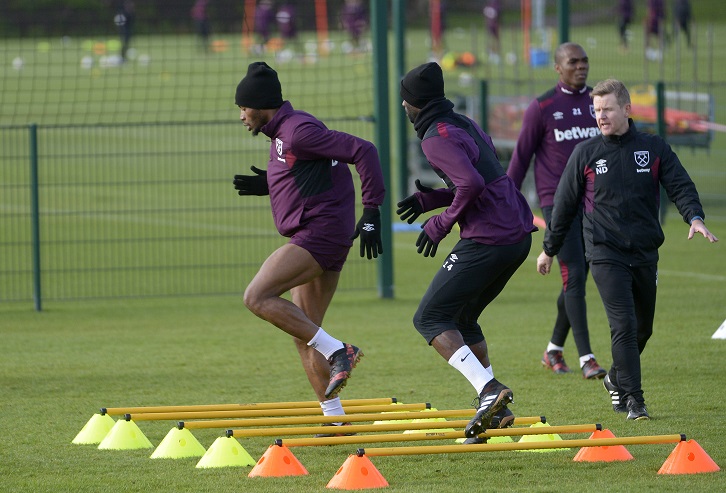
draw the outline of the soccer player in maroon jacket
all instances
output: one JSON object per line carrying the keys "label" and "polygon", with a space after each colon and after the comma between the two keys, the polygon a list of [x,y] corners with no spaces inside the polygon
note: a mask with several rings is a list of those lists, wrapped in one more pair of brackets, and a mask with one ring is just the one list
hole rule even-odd
{"label": "soccer player in maroon jacket", "polygon": [[[282,236],[289,238],[289,242],[270,255],[245,290],[244,303],[250,311],[293,337],[305,371],[326,416],[344,414],[338,395],[362,354],[359,348],[336,339],[324,331],[320,325],[336,290],[340,274],[354,239],[361,236],[360,255],[375,258],[382,253],[379,206],[383,203],[385,192],[378,152],[372,143],[349,134],[328,129],[323,123],[310,114],[294,109],[289,101],[283,101],[278,74],[263,61],[249,64],[247,74],[238,85],[234,101],[240,109],[240,120],[253,135],[264,134],[271,139],[270,156],[266,171],[252,167],[253,175],[235,175],[234,185],[240,195],[269,195],[275,225]],[[353,163],[361,179],[363,214],[356,226],[355,218],[355,189],[348,163]],[[281,296],[289,290],[292,303]]]}
{"label": "soccer player in maroon jacket", "polygon": [[433,257],[440,242],[458,225],[460,239],[436,273],[421,301],[413,319],[414,326],[430,345],[471,383],[478,393],[477,411],[465,429],[468,443],[481,443],[482,439],[476,436],[487,428],[511,426],[514,416],[507,406],[513,399],[513,391],[494,377],[485,338],[478,320],[483,311],[501,292],[511,277],[526,259],[531,245],[531,233],[536,230],[529,205],[502,168],[490,137],[472,120],[453,111],[454,104],[445,98],[443,74],[439,64],[430,62],[413,69],[402,79],[400,90],[404,110],[421,140],[422,151],[433,169],[447,187],[435,190],[417,184],[420,191],[399,202],[397,215],[411,223],[423,213],[441,208],[446,208],[425,221],[417,241],[418,253]]}
{"label": "soccer player in maroon jacket", "polygon": [[[589,59],[584,49],[576,43],[564,43],[558,47],[555,53],[555,69],[559,74],[558,84],[531,102],[525,113],[522,128],[507,173],[520,189],[534,155],[535,184],[545,221],[550,222],[554,194],[568,159],[576,144],[599,134],[594,115],[592,101],[589,95],[591,88],[586,85],[589,68]],[[571,371],[565,362],[563,354],[565,342],[571,326],[578,352],[583,378],[603,378],[606,372],[597,362],[590,345],[586,303],[586,282],[588,270],[583,245],[580,213],[573,222],[564,245],[557,256],[563,284],[556,304],[557,314],[551,338],[541,360],[543,365],[558,374],[563,374]]]}

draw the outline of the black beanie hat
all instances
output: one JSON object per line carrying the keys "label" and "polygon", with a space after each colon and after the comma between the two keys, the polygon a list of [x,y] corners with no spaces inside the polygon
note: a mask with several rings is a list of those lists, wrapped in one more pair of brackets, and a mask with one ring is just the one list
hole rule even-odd
{"label": "black beanie hat", "polygon": [[270,67],[264,62],[254,62],[249,65],[246,76],[241,80],[236,89],[235,102],[237,106],[255,109],[273,109],[281,107],[283,103],[280,83],[278,77],[277,72]]}
{"label": "black beanie hat", "polygon": [[421,109],[431,100],[445,97],[444,90],[444,82],[441,68],[436,62],[429,62],[413,69],[407,73],[401,81],[400,94],[403,100],[415,107]]}

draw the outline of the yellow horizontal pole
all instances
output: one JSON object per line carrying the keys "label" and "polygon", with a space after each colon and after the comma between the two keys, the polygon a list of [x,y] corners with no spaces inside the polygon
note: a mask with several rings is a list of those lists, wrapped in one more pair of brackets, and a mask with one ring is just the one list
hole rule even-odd
{"label": "yellow horizontal pole", "polygon": [[588,447],[645,444],[656,444],[673,443],[685,440],[685,435],[679,434],[669,435],[590,439],[584,439],[562,440],[542,442],[529,442],[523,443],[519,442],[507,443],[459,445],[423,446],[357,449],[356,455],[377,456],[420,455],[425,454],[458,453],[501,451]]}
{"label": "yellow horizontal pole", "polygon": [[[382,432],[388,431],[421,430],[451,428],[464,428],[470,420],[453,420],[451,421],[430,421],[414,423],[410,422],[396,422],[376,424],[362,424],[345,426],[344,433]],[[295,435],[311,435],[319,433],[330,433],[332,428],[321,426],[307,426],[305,427],[287,427],[234,430],[227,430],[226,435],[234,438],[252,437],[273,436],[277,437]],[[530,425],[536,423],[544,422],[544,417],[519,417],[514,420],[514,425]],[[192,422],[187,425],[193,425],[200,422]],[[427,411],[426,415],[431,414]]]}
{"label": "yellow horizontal pole", "polygon": [[[184,427],[190,429],[236,427],[254,427],[333,423],[341,421],[341,416],[307,416],[276,418],[264,418],[241,420],[221,420],[199,421],[184,423]],[[471,409],[458,410],[428,411],[378,413],[346,415],[345,422],[358,422],[382,420],[392,420],[419,419],[473,416],[475,410]],[[180,428],[183,423],[179,423]]]}
{"label": "yellow horizontal pole", "polygon": [[[301,408],[271,409],[238,410],[222,411],[169,412],[141,413],[128,413],[124,415],[125,419],[137,421],[162,420],[212,419],[225,418],[242,418],[288,416],[322,416],[323,412],[319,404],[317,407]],[[422,410],[431,408],[429,403],[414,403],[410,404],[365,405],[344,407],[346,414],[355,414],[377,412],[392,412]]]}
{"label": "yellow horizontal pole", "polygon": [[[283,409],[314,407],[320,405],[319,401],[294,401],[289,402],[246,403],[234,404],[185,405],[126,407],[115,407],[101,408],[101,414],[118,415],[124,415],[130,413],[154,413],[177,412],[223,411],[265,409]],[[342,406],[376,405],[393,404],[397,403],[397,399],[393,397],[391,398],[381,398],[353,399],[341,400]]]}
{"label": "yellow horizontal pole", "polygon": [[[335,445],[358,443],[371,443],[417,441],[465,438],[465,431],[461,431],[413,433],[399,434],[364,435],[292,439],[276,440],[276,445],[284,445],[289,447]],[[513,436],[547,434],[586,433],[601,430],[601,424],[583,424],[579,425],[568,425],[530,428],[517,428],[493,429],[479,435],[479,437],[486,438],[501,436]],[[346,426],[345,431],[348,431]]]}

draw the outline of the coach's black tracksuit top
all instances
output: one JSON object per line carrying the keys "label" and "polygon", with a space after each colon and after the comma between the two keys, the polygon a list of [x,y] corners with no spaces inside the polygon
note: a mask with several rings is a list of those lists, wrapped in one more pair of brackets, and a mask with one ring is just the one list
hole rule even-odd
{"label": "coach's black tracksuit top", "polygon": [[658,262],[658,249],[665,239],[659,222],[660,184],[687,223],[695,216],[705,217],[695,186],[676,155],[665,141],[658,136],[637,131],[633,122],[629,119],[629,130],[622,136],[596,136],[577,145],[570,157],[556,192],[551,220],[546,229],[543,246],[547,255],[556,256],[584,196],[585,211],[583,229],[587,261],[592,262],[615,262],[631,266],[653,265]]}

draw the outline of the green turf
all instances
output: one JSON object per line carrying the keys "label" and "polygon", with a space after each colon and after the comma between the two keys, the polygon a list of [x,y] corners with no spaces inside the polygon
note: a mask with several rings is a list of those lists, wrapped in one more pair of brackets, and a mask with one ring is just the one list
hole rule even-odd
{"label": "green turf", "polygon": [[[1,406],[4,438],[0,468],[4,491],[141,491],[246,491],[250,492],[321,491],[357,445],[291,449],[310,475],[290,478],[246,478],[251,468],[195,469],[196,459],[149,459],[153,449],[134,451],[104,451],[70,442],[99,407],[313,400],[289,337],[246,312],[238,296],[117,301],[49,303],[42,314],[21,303],[0,306],[4,353],[0,363]],[[658,305],[654,335],[643,357],[643,383],[652,421],[636,424],[613,412],[600,382],[584,381],[577,373],[558,377],[540,367],[539,359],[550,334],[558,276],[542,277],[535,273],[534,261],[542,235],[538,232],[529,258],[482,319],[497,377],[514,389],[516,415],[545,415],[551,425],[599,423],[619,437],[682,433],[695,440],[722,468],[726,463],[725,427],[726,397],[721,365],[726,352],[726,341],[710,339],[724,318],[723,295],[726,267],[722,244],[710,245],[701,238],[686,241],[687,227],[672,216],[666,225],[667,241],[661,252]],[[405,403],[428,402],[439,409],[467,408],[475,393],[468,383],[419,337],[410,322],[420,297],[443,255],[429,260],[414,254],[415,233],[398,233],[395,237],[396,300],[381,300],[371,293],[339,292],[323,324],[332,334],[361,346],[366,354],[342,398],[396,397]],[[629,445],[634,461],[610,463],[573,463],[576,450],[533,454],[514,452],[371,458],[391,486],[387,491],[480,491],[493,481],[511,491],[577,491],[584,485],[595,491],[723,491],[726,485],[723,473],[694,475],[656,475],[675,445]],[[604,367],[610,364],[608,328],[596,290],[590,281],[588,299],[593,348]],[[140,422],[139,427],[156,447],[175,422]],[[244,448],[256,459],[264,453],[272,438],[240,439]],[[195,430],[194,436],[207,448],[224,430]],[[577,361],[571,337],[564,354],[571,364]],[[440,252],[450,248],[452,241],[447,239]],[[587,438],[588,434],[562,436]]]}

